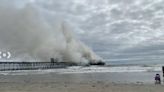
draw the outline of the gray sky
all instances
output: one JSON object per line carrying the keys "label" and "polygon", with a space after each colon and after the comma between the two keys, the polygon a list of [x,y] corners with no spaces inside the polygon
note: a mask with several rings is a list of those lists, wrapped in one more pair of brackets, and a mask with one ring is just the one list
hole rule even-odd
{"label": "gray sky", "polygon": [[[163,63],[164,57],[164,4],[164,0],[35,0],[29,0],[34,4],[42,9],[47,12],[51,12],[57,14],[62,17],[69,21],[74,26],[76,30],[74,30],[77,37],[92,48],[95,52],[106,60],[109,60],[109,62],[129,63]],[[25,0],[14,0],[11,2],[11,0],[2,0],[3,3],[8,3],[13,4],[20,7],[25,4]]]}

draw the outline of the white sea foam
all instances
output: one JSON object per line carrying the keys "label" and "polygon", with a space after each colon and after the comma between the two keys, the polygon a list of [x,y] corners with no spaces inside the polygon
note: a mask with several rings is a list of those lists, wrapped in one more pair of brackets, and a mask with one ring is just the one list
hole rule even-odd
{"label": "white sea foam", "polygon": [[8,71],[1,71],[0,74],[5,75],[24,75],[39,74],[55,73],[58,74],[78,74],[93,73],[119,73],[134,72],[157,72],[161,71],[161,67],[157,66],[144,67],[140,66],[122,66],[108,67],[104,66],[106,67],[100,66],[102,67],[96,66],[85,67],[81,66],[75,66],[66,68],[55,69],[39,70],[24,70]]}

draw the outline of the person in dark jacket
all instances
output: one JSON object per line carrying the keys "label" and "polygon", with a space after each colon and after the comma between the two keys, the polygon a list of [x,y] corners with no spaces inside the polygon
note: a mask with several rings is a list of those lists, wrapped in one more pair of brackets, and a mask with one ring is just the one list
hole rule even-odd
{"label": "person in dark jacket", "polygon": [[161,84],[161,81],[160,74],[156,74],[155,77],[155,84]]}
{"label": "person in dark jacket", "polygon": [[164,78],[164,66],[162,66],[162,70],[163,76]]}

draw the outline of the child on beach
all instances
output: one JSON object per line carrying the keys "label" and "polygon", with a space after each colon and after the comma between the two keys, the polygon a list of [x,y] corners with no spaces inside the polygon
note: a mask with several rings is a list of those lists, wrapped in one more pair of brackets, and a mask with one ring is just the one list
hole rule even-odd
{"label": "child on beach", "polygon": [[155,79],[155,84],[161,84],[161,81],[160,74],[156,74]]}

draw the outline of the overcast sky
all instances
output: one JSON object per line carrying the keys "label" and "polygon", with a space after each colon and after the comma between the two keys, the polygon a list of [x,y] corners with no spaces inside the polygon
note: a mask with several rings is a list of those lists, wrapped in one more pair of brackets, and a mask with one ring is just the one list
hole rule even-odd
{"label": "overcast sky", "polygon": [[18,7],[22,7],[26,2],[30,2],[39,7],[45,11],[50,12],[57,14],[67,20],[75,27],[74,31],[77,37],[92,48],[95,52],[106,60],[107,60],[111,63],[164,63],[164,4],[164,0],[35,0],[30,0],[25,2],[25,0],[1,0],[1,2],[9,4],[10,2],[10,6],[15,5]]}

